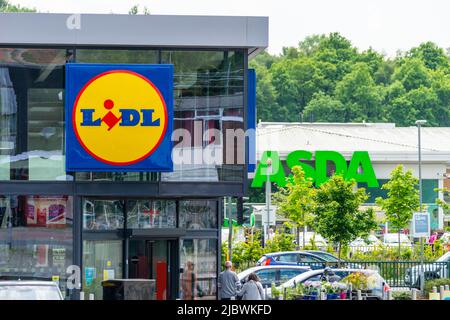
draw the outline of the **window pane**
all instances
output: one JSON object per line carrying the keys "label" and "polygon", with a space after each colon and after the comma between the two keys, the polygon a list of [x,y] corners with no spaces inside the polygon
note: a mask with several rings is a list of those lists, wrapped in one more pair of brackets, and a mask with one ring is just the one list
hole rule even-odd
{"label": "window pane", "polygon": [[72,264],[72,230],[73,216],[72,197],[66,196],[0,196],[0,280],[43,280],[50,281],[59,277],[59,285],[63,295],[67,295],[66,286],[66,268]]}
{"label": "window pane", "polygon": [[127,203],[127,228],[176,228],[176,202],[168,200],[129,200]]}
{"label": "window pane", "polygon": [[217,202],[210,200],[191,200],[187,201],[180,201],[180,226],[189,229],[212,229],[217,228]]}
{"label": "window pane", "polygon": [[113,230],[123,228],[123,224],[124,218],[123,211],[124,201],[112,200],[84,199],[83,204],[83,228],[89,230]]}
{"label": "window pane", "polygon": [[244,123],[244,56],[242,51],[162,51],[162,63],[170,63],[174,65],[174,90],[175,104],[174,123],[175,137],[173,154],[174,162],[174,172],[162,173],[161,177],[162,181],[242,181],[245,150],[245,140],[243,135]]}
{"label": "window pane", "polygon": [[110,181],[119,182],[124,181],[145,182],[158,181],[159,173],[155,172],[77,172],[75,176],[77,181]]}
{"label": "window pane", "polygon": [[70,51],[63,49],[24,49],[0,48],[0,180],[73,180],[65,173],[64,122],[64,64],[72,58]]}
{"label": "window pane", "polygon": [[182,269],[180,276],[180,298],[185,300],[216,299],[217,281],[216,277],[217,271],[217,239],[182,239],[180,242],[180,265]]}
{"label": "window pane", "polygon": [[96,49],[76,49],[76,62],[93,63],[124,63],[147,64],[158,64],[158,50],[136,50]]}
{"label": "window pane", "polygon": [[120,279],[122,278],[122,240],[112,240],[110,241],[83,241],[83,282],[82,286],[83,290],[87,296],[92,293],[96,300],[101,300],[103,296],[102,287],[101,283],[103,280]]}

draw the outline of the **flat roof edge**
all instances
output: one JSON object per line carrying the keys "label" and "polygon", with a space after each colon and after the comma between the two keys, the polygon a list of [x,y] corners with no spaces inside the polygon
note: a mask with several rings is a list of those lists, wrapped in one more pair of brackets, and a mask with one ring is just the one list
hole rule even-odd
{"label": "flat roof edge", "polygon": [[222,16],[151,15],[101,14],[63,14],[41,13],[0,13],[0,45],[49,46],[77,45],[82,46],[132,46],[155,47],[206,48],[240,48],[247,49],[249,54],[260,51],[268,46],[268,17]]}

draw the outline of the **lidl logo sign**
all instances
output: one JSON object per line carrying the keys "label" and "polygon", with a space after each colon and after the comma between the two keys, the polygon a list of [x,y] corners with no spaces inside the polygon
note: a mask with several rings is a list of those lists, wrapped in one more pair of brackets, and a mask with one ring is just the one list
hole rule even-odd
{"label": "lidl logo sign", "polygon": [[66,81],[67,165],[67,171],[172,171],[171,150],[171,139],[173,115],[173,65],[109,65],[87,64],[67,64],[66,69]]}

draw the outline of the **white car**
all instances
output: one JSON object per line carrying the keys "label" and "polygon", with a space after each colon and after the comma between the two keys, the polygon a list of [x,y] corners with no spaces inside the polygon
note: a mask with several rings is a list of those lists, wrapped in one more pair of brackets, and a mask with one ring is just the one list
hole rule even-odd
{"label": "white car", "polygon": [[[423,268],[424,276],[425,280],[445,278],[449,276],[450,258],[450,252],[448,252],[436,260],[436,263],[424,263]],[[406,270],[405,279],[405,284],[413,287],[420,288],[421,284],[420,281],[420,277],[422,269],[422,265],[418,264]]]}
{"label": "white car", "polygon": [[[307,246],[312,244],[313,243],[319,248],[325,249],[326,248],[328,244],[326,240],[319,234],[314,232],[306,232],[305,243]],[[300,232],[299,237],[299,244],[297,245],[303,246],[303,232]]]}
{"label": "white car", "polygon": [[[397,247],[399,246],[399,242],[398,233],[388,233],[383,235],[383,245],[389,247]],[[400,246],[403,247],[411,248],[412,247],[412,243],[406,234],[400,234]]]}
{"label": "white car", "polygon": [[294,277],[300,274],[312,269],[308,266],[282,265],[270,265],[266,266],[259,266],[250,268],[245,270],[238,274],[238,277],[242,284],[245,283],[249,274],[254,273],[259,277],[264,288],[268,287],[269,288],[271,287],[273,282],[277,286]]}
{"label": "white car", "polygon": [[23,281],[19,280],[17,281],[0,281],[0,300],[63,300],[62,294],[58,286],[55,282],[49,281]]}
{"label": "white car", "polygon": [[349,244],[350,250],[353,252],[366,252],[373,251],[376,246],[378,246],[382,245],[382,242],[374,235],[370,235],[365,239],[360,237],[356,239]]}
{"label": "white car", "polygon": [[[378,300],[384,300],[384,293],[386,282],[377,271],[373,270],[365,269],[345,269],[339,268],[337,269],[331,269],[335,275],[343,279],[352,273],[360,272],[372,276],[374,280],[370,288],[371,292],[371,297]],[[295,287],[295,285],[300,283],[321,281],[324,274],[325,269],[321,269],[317,270],[313,270],[305,272],[293,278],[279,286],[278,289],[283,293],[284,288]],[[268,291],[267,295],[270,296],[270,291]]]}

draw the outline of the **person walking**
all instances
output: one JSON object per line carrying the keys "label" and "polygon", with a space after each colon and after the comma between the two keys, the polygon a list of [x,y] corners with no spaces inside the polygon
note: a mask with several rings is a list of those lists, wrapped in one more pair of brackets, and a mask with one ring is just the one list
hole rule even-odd
{"label": "person walking", "polygon": [[255,273],[252,273],[248,276],[247,281],[237,293],[238,296],[242,296],[242,300],[264,300],[264,294],[262,285],[259,278],[258,277]]}
{"label": "person walking", "polygon": [[219,298],[222,300],[230,300],[236,297],[237,290],[240,283],[237,274],[231,270],[232,266],[232,261],[225,261],[225,270],[219,274],[218,280]]}

